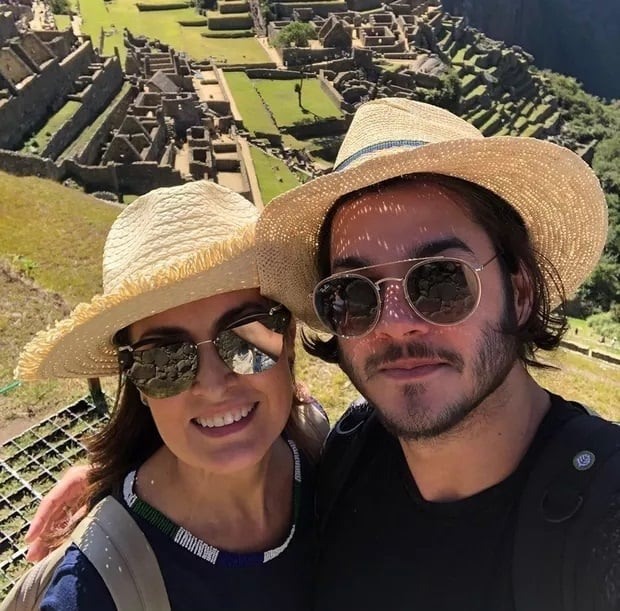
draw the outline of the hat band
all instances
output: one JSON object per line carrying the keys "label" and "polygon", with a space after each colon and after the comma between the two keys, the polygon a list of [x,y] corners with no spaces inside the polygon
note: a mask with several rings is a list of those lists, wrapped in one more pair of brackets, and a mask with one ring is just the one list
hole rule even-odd
{"label": "hat band", "polygon": [[428,141],[415,140],[402,139],[398,140],[389,140],[364,147],[351,155],[338,164],[333,171],[341,171],[359,158],[372,153],[393,148],[416,148],[428,144]]}

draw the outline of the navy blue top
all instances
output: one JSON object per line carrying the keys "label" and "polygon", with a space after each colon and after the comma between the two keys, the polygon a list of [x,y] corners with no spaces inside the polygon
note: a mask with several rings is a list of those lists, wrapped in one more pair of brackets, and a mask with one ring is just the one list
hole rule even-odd
{"label": "navy blue top", "polygon": [[[129,509],[133,518],[144,533],[157,558],[167,591],[171,607],[175,611],[221,610],[232,611],[303,611],[311,608],[311,591],[316,548],[313,519],[313,494],[314,486],[312,468],[302,457],[302,484],[300,512],[293,537],[281,554],[265,563],[248,566],[227,567],[212,564],[184,548],[160,530]],[[112,598],[97,570],[76,546],[72,545],[68,549],[62,562],[56,570],[41,606],[41,611],[117,611]],[[120,501],[127,507],[121,496]]]}

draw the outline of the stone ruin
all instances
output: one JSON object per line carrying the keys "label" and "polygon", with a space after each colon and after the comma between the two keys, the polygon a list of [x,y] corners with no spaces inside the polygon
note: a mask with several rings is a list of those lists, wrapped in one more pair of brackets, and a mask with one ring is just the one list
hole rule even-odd
{"label": "stone ruin", "polygon": [[[533,58],[521,49],[491,40],[459,18],[446,14],[439,0],[348,0],[347,6],[342,2],[280,2],[275,6],[277,19],[268,23],[268,38],[273,44],[281,29],[295,20],[311,23],[317,32],[309,47],[277,49],[287,69],[315,72],[325,92],[340,106],[347,122],[358,105],[370,99],[389,96],[411,98],[446,106],[478,127],[486,135],[522,135],[555,140],[577,150],[577,145],[564,137],[557,101],[550,93],[543,78],[532,70]],[[55,177],[69,175],[86,188],[121,193],[140,193],[150,188],[205,177],[225,184],[251,198],[259,198],[248,175],[254,171],[234,121],[218,67],[210,64],[196,64],[166,45],[125,33],[127,81],[119,93],[120,84],[107,89],[113,98],[104,121],[89,141],[63,150],[57,142],[44,154],[59,161]],[[22,111],[6,118],[21,129],[1,136],[0,147],[17,149],[29,134],[94,75],[93,70],[105,67],[111,75],[115,58],[98,58],[87,39],[77,39],[69,32],[33,32],[20,34],[15,23],[0,19],[0,32],[4,36],[0,53],[0,121],[9,101]],[[50,87],[44,103],[28,111],[35,99],[28,89],[44,78]],[[0,168],[16,166],[15,158],[5,160],[0,153]],[[295,151],[288,151],[287,163],[299,163]],[[64,70],[67,76],[50,81],[48,75]],[[300,160],[313,173],[309,160]],[[582,153],[587,157],[593,147],[586,147]]]}
{"label": "stone ruin", "polygon": [[[71,100],[81,103],[72,127],[74,132],[86,126],[120,89],[123,78],[121,66],[117,58],[101,58],[94,49],[89,39],[76,37],[71,31],[33,31],[19,32],[15,20],[11,28],[8,18],[0,28],[2,35],[0,39],[0,125],[11,125],[12,129],[0,131],[0,149],[18,149],[29,135],[37,131],[47,119]],[[47,154],[54,157],[53,148]]]}
{"label": "stone ruin", "polygon": [[[19,174],[37,174],[60,180],[70,179],[90,191],[102,191],[119,194],[141,194],[155,187],[176,185],[189,180],[208,178],[226,186],[253,200],[260,199],[247,172],[254,173],[246,151],[237,135],[230,110],[230,103],[220,84],[219,70],[210,64],[197,65],[165,44],[132,35],[126,30],[124,40],[127,51],[125,82],[117,57],[101,58],[95,54],[89,39],[77,40],[71,32],[28,32],[0,49],[0,77],[7,86],[5,99],[0,100],[0,124],[4,124],[7,108],[13,113],[9,121],[32,113],[20,130],[3,130],[1,149],[19,149],[28,135],[60,107],[67,98],[72,99],[93,84],[98,78],[96,72],[114,67],[116,79],[108,82],[93,112],[80,131],[95,119],[99,119],[92,131],[81,134],[74,131],[71,138],[51,138],[56,145],[53,151],[49,145],[40,157],[22,149],[19,153],[0,150],[0,169]],[[42,81],[38,100],[30,94],[31,81]],[[41,100],[42,90],[47,97],[35,114],[32,109]]]}
{"label": "stone ruin", "polygon": [[[303,66],[318,73],[334,96],[339,96],[342,108],[346,113],[352,113],[358,105],[370,99],[391,96],[410,98],[445,105],[471,122],[486,135],[522,135],[555,140],[576,149],[576,144],[565,140],[560,132],[562,123],[557,101],[549,91],[544,80],[532,70],[534,58],[520,48],[492,40],[467,24],[465,19],[451,16],[443,10],[439,0],[400,0],[390,3],[380,3],[376,0],[351,0],[347,11],[330,14],[327,19],[308,11],[302,17],[315,25],[319,36],[313,49],[281,49],[282,58],[287,67]],[[281,20],[270,25],[270,39],[274,37],[291,20]],[[333,42],[326,35],[338,31],[339,53],[335,52]],[[450,99],[449,84],[459,89],[454,99]],[[370,14],[358,11],[374,9]]]}

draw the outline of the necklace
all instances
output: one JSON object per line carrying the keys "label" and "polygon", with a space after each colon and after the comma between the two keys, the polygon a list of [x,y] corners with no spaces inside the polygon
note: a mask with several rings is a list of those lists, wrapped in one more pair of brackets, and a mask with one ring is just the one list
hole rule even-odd
{"label": "necklace", "polygon": [[287,538],[280,546],[263,552],[245,553],[237,553],[221,550],[196,537],[182,526],[176,524],[155,508],[137,496],[135,490],[137,470],[129,472],[123,481],[123,497],[126,504],[132,511],[165,534],[175,542],[197,556],[217,566],[236,567],[244,567],[266,563],[280,555],[288,546],[294,535],[301,505],[301,463],[298,449],[292,440],[287,440],[292,452],[294,460],[293,505],[293,522]]}

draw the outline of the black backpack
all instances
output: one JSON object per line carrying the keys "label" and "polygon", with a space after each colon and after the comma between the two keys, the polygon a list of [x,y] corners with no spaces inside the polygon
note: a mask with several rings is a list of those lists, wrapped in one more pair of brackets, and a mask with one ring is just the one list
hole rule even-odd
{"label": "black backpack", "polygon": [[[583,546],[587,545],[589,532],[605,518],[614,497],[620,492],[620,427],[592,414],[580,404],[574,404],[582,413],[568,420],[554,435],[544,449],[528,479],[519,506],[513,557],[513,584],[516,611],[605,611],[609,608],[596,602],[603,595],[598,584],[592,583],[591,571],[584,561]],[[364,452],[371,451],[381,428],[373,408],[366,402],[352,405],[337,423],[326,440],[319,472],[316,506],[319,534],[323,534],[332,511],[351,476],[353,468]]]}

